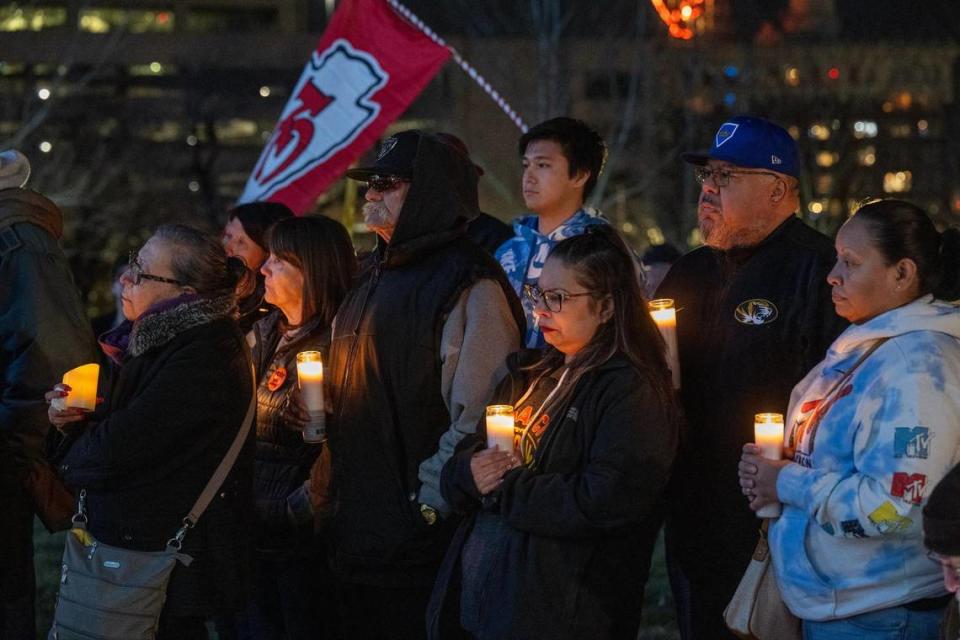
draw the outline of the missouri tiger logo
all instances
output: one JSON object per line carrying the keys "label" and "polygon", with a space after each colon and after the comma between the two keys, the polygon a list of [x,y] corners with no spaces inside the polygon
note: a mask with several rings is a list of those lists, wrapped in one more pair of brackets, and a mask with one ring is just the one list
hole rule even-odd
{"label": "missouri tiger logo", "polygon": [[768,324],[776,320],[779,314],[777,307],[771,301],[764,299],[751,299],[743,302],[738,305],[735,310],[735,319],[742,324],[751,325],[759,325]]}

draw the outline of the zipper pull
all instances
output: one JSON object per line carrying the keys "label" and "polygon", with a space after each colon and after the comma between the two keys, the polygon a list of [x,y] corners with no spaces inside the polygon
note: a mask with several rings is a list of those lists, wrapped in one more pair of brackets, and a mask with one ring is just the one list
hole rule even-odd
{"label": "zipper pull", "polygon": [[60,584],[66,584],[67,582],[68,566],[65,562],[62,566]]}
{"label": "zipper pull", "polygon": [[98,545],[98,541],[94,541],[87,556],[88,559],[92,559],[94,555]]}

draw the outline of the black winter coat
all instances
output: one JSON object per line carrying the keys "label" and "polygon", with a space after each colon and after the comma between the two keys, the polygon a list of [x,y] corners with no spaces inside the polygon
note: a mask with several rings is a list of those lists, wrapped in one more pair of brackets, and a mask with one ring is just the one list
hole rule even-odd
{"label": "black winter coat", "polygon": [[[228,450],[244,420],[253,391],[249,350],[235,320],[226,315],[233,304],[209,304],[187,304],[161,313],[163,327],[141,328],[140,339],[131,338],[139,355],[128,356],[114,376],[105,406],[81,436],[72,441],[59,469],[69,487],[87,490],[88,527],[94,537],[108,545],[158,552],[175,533]],[[249,515],[252,510],[253,430],[246,445],[217,495],[184,540],[183,551],[195,560],[187,567],[177,564],[170,580],[164,613],[171,616],[205,616],[237,610],[244,604],[248,582],[250,552]],[[204,316],[202,323],[184,328]]]}
{"label": "black winter coat", "polygon": [[[826,277],[835,262],[835,252],[829,239],[792,216],[755,248],[723,252],[701,246],[676,262],[657,291],[657,297],[674,298],[678,309],[678,341],[682,382],[681,399],[690,436],[683,439],[669,502],[672,515],[667,526],[667,544],[687,576],[700,588],[716,592],[716,602],[728,602],[745,570],[756,543],[758,523],[738,485],[737,468],[743,444],[753,441],[754,415],[759,412],[785,413],[793,386],[823,358],[829,345],[847,324],[835,314]],[[717,615],[716,628],[723,627]]]}
{"label": "black winter coat", "polygon": [[[567,405],[552,413],[563,418],[550,424],[536,452],[533,466],[508,471],[499,490],[481,500],[470,472],[471,455],[485,447],[485,424],[478,425],[477,433],[464,439],[442,473],[444,498],[472,516],[464,520],[453,541],[439,573],[428,614],[429,638],[458,637],[461,550],[472,530],[475,514],[482,508],[499,515],[507,525],[493,555],[496,559],[484,587],[481,639],[506,638],[584,639],[635,638],[640,620],[643,591],[660,522],[658,512],[677,446],[678,428],[671,411],[657,400],[650,382],[620,354],[580,379]],[[510,356],[510,372],[495,392],[494,403],[515,403],[532,381],[529,373],[518,370],[520,362],[535,357],[536,351]]]}
{"label": "black winter coat", "polygon": [[418,503],[420,465],[437,452],[440,439],[452,421],[442,393],[440,345],[444,320],[463,292],[481,278],[497,281],[511,305],[518,330],[523,326],[522,310],[498,262],[464,237],[465,221],[475,214],[469,203],[476,200],[476,171],[466,158],[432,136],[424,135],[419,144],[414,177],[389,244],[379,244],[337,312],[325,374],[332,410],[328,427],[332,468],[331,567],[340,579],[347,582],[393,587],[431,586],[456,523],[446,518],[427,526]]}
{"label": "black winter coat", "polygon": [[300,555],[316,553],[320,546],[313,544],[313,518],[304,518],[299,525],[293,522],[288,513],[288,500],[307,501],[303,487],[312,466],[322,449],[322,445],[304,443],[301,428],[286,423],[282,416],[291,395],[297,387],[296,355],[302,351],[320,351],[325,359],[329,342],[329,327],[320,326],[319,318],[307,323],[299,336],[278,350],[283,325],[280,311],[275,311],[254,325],[253,357],[258,381],[257,432],[255,463],[254,500],[258,526],[256,542],[257,550],[271,555],[295,553]]}

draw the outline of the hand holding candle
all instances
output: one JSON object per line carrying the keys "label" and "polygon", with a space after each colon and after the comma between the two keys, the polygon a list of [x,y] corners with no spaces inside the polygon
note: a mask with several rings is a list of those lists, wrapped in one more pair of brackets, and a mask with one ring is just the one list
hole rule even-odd
{"label": "hand holding candle", "polygon": [[488,448],[498,445],[500,451],[513,454],[514,448],[514,407],[510,405],[491,405],[486,407],[486,420],[487,442]]}
{"label": "hand holding candle", "polygon": [[303,431],[303,441],[310,443],[321,443],[325,438],[325,407],[323,391],[323,367],[321,354],[317,351],[305,351],[297,354],[297,363],[298,381],[301,397],[311,418]]}
{"label": "hand holding candle", "polygon": [[674,389],[679,389],[681,384],[677,334],[677,324],[676,311],[673,300],[665,298],[648,301],[648,305],[651,316],[656,324],[666,344],[667,350],[666,355],[667,363],[671,370]]}
{"label": "hand holding candle", "polygon": [[[784,429],[783,415],[778,413],[760,413],[755,415],[755,442],[760,451],[762,457],[771,460],[781,460],[783,455]],[[772,518],[777,517],[782,513],[782,504],[776,503],[767,505],[755,512],[758,518]]]}

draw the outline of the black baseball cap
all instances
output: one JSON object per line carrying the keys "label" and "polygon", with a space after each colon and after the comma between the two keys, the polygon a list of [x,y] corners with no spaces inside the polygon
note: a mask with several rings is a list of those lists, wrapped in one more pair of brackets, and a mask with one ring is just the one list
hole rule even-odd
{"label": "black baseball cap", "polygon": [[355,180],[364,181],[375,175],[382,176],[395,176],[409,180],[413,178],[414,164],[422,132],[414,129],[400,132],[390,136],[383,140],[378,150],[376,160],[372,165],[351,169],[346,172],[347,177]]}

